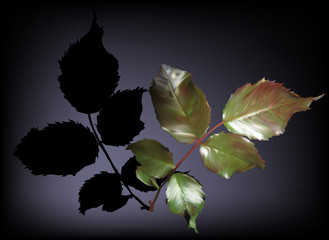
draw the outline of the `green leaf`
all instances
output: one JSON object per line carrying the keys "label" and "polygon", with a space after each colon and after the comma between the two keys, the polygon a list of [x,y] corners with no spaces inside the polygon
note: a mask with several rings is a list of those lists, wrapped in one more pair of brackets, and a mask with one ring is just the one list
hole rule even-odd
{"label": "green leaf", "polygon": [[172,155],[167,148],[160,143],[155,140],[148,139],[144,139],[130,145],[126,148],[132,151],[140,165],[137,169],[136,174],[137,178],[146,184],[150,186],[159,187],[156,183],[155,178],[163,178],[171,172],[175,167],[173,160]]}
{"label": "green leaf", "polygon": [[192,81],[192,75],[185,71],[166,65],[161,65],[161,68],[157,76],[154,77],[152,85],[149,90],[158,120],[164,130],[171,134],[177,141],[190,144],[201,138],[209,126],[210,120],[210,108],[203,93]]}
{"label": "green leaf", "polygon": [[223,122],[228,130],[234,133],[246,136],[251,139],[266,140],[274,136],[278,136],[284,132],[288,122],[294,113],[308,110],[311,103],[319,99],[323,96],[303,98],[296,94],[290,91],[281,84],[271,81],[263,79],[254,84],[247,84],[240,88],[233,94],[232,94],[223,111]]}
{"label": "green leaf", "polygon": [[247,170],[252,168],[257,167],[264,169],[265,165],[253,143],[247,139],[239,135],[228,133],[221,132],[221,133],[212,135],[207,141],[201,144],[200,149],[200,153],[205,166],[209,170],[227,179],[231,177],[233,173],[238,172],[243,172]]}
{"label": "green leaf", "polygon": [[168,205],[172,213],[178,214],[185,217],[187,221],[189,227],[193,228],[197,234],[198,233],[195,221],[198,215],[204,206],[205,194],[202,190],[202,185],[194,178],[186,174],[182,173],[175,173],[170,179],[167,186],[166,196]]}
{"label": "green leaf", "polygon": [[138,166],[140,167],[137,167],[136,173],[136,177],[145,184],[151,187],[155,187],[155,188],[159,189],[159,187],[156,181],[156,178],[152,176],[150,176],[144,173],[142,167]]}

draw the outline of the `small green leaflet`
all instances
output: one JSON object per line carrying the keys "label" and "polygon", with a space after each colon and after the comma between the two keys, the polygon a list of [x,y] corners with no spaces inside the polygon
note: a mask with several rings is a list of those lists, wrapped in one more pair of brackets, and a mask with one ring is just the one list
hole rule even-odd
{"label": "small green leaflet", "polygon": [[158,120],[164,130],[170,133],[177,141],[190,144],[193,143],[202,137],[209,126],[210,120],[210,108],[203,93],[192,81],[192,75],[185,71],[166,65],[161,65],[161,68],[157,76],[154,77],[152,85],[149,90]]}
{"label": "small green leaflet", "polygon": [[166,194],[167,202],[171,212],[185,217],[187,221],[189,227],[193,228],[197,234],[198,233],[195,220],[200,212],[204,206],[205,194],[202,190],[201,184],[194,178],[184,173],[174,173],[171,177],[168,183],[167,188]]}
{"label": "small green leaflet", "polygon": [[294,113],[308,110],[311,103],[319,99],[323,96],[303,98],[296,94],[290,91],[281,84],[270,81],[263,78],[255,84],[247,84],[237,90],[230,98],[226,104],[223,113],[223,121],[228,130],[234,133],[246,136],[251,139],[266,140],[274,136],[278,136],[284,132],[288,122]]}
{"label": "small green leaflet", "polygon": [[128,145],[127,149],[133,151],[137,161],[142,165],[138,167],[136,173],[137,178],[147,185],[152,186],[159,188],[159,187],[156,183],[155,178],[163,178],[169,174],[175,167],[173,160],[172,155],[169,150],[156,140],[147,139],[143,139],[135,143]]}
{"label": "small green leaflet", "polygon": [[243,172],[249,169],[256,167],[263,169],[265,168],[264,162],[259,155],[257,150],[252,142],[245,138],[239,135],[228,133],[221,132],[221,133],[212,135],[207,141],[201,144],[200,149],[200,153],[205,166],[209,170],[227,179],[231,178],[232,174],[236,172]]}
{"label": "small green leaflet", "polygon": [[136,177],[145,184],[152,187],[157,187],[155,188],[159,189],[159,187],[156,181],[156,178],[152,176],[150,176],[146,174],[143,172],[143,168],[139,166],[138,166],[136,170]]}

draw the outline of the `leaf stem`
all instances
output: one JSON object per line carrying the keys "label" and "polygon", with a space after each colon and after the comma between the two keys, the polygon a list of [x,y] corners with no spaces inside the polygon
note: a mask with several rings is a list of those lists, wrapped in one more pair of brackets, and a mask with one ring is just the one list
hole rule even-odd
{"label": "leaf stem", "polygon": [[99,145],[103,151],[110,164],[113,169],[115,173],[115,174],[120,175],[120,174],[113,163],[105,148],[103,144],[99,138],[94,127],[94,125],[90,114],[88,114],[89,123],[90,123],[92,129],[97,141]]}
{"label": "leaf stem", "polygon": [[224,124],[224,122],[221,122],[215,126],[204,135],[198,140],[196,142],[193,146],[185,155],[175,166],[175,167],[169,174],[166,178],[165,180],[160,186],[153,200],[154,201],[149,201],[150,207],[149,211],[152,212],[154,211],[155,202],[156,202],[159,196],[161,190],[164,185],[169,181],[170,177],[174,174],[176,170],[191,153],[197,148],[208,135],[220,126]]}
{"label": "leaf stem", "polygon": [[[98,136],[91,117],[91,114],[88,114],[88,118],[93,132],[99,145],[103,151],[110,164],[114,171],[116,175],[119,175],[121,179],[121,175],[115,166],[105,148],[102,142]],[[149,211],[150,207],[143,203],[143,201],[138,198],[131,190],[129,186],[127,185],[122,181],[121,181],[133,198],[142,205],[141,209],[145,209]]]}

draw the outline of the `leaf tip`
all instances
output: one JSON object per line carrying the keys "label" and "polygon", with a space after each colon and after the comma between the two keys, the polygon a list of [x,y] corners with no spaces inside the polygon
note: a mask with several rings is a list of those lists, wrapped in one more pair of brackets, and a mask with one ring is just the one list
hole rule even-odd
{"label": "leaf tip", "polygon": [[313,98],[313,101],[317,101],[323,97],[324,97],[325,93],[322,94],[318,96]]}
{"label": "leaf tip", "polygon": [[224,172],[223,177],[227,180],[231,179],[232,174],[225,173]]}

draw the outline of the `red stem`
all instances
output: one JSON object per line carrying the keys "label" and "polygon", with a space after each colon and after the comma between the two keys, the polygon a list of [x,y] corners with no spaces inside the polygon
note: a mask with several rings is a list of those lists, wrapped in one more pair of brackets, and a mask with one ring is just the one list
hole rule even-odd
{"label": "red stem", "polygon": [[221,122],[215,126],[204,135],[198,140],[196,142],[193,146],[186,154],[175,166],[175,167],[169,174],[165,180],[161,185],[158,190],[153,200],[154,201],[149,201],[150,207],[149,211],[151,212],[155,211],[154,210],[155,203],[158,197],[163,186],[169,181],[170,177],[174,174],[176,170],[191,153],[200,145],[205,138],[206,137],[217,128],[225,123],[223,122]]}

